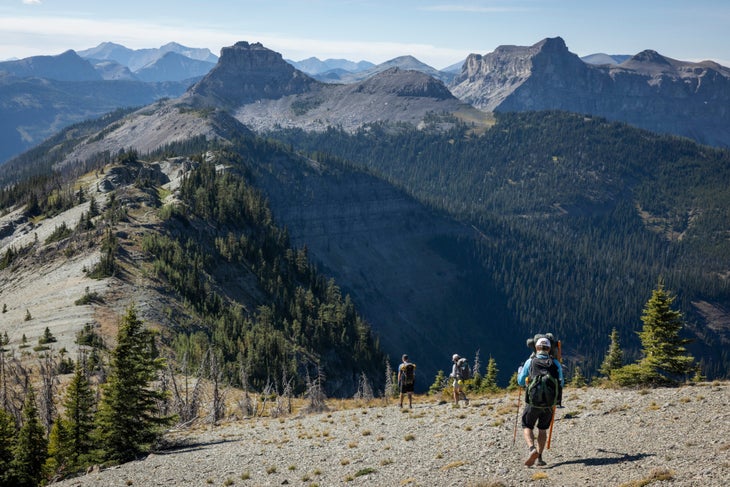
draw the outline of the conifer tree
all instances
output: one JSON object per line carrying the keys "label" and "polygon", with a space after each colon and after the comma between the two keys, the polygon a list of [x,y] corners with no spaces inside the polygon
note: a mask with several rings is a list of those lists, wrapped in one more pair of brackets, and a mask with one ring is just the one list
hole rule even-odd
{"label": "conifer tree", "polygon": [[137,318],[134,306],[130,306],[120,325],[116,347],[111,354],[111,370],[107,382],[104,386],[100,407],[96,417],[96,433],[103,451],[102,455],[104,459],[122,463],[131,460],[141,453],[148,451],[160,435],[162,427],[171,423],[171,417],[159,417],[157,409],[158,400],[164,399],[160,393],[150,386],[164,366],[163,362],[154,356],[153,335],[143,328],[143,322]]}
{"label": "conifer tree", "polygon": [[645,307],[642,315],[643,329],[639,334],[643,348],[642,352],[643,356],[640,365],[654,378],[657,383],[673,382],[684,379],[693,370],[694,358],[688,354],[685,346],[692,340],[680,338],[680,332],[683,326],[682,312],[671,309],[675,298],[669,292],[665,290],[663,280],[660,279],[658,285]]}
{"label": "conifer tree", "polygon": [[0,487],[9,487],[14,485],[11,473],[14,445],[15,443],[15,424],[11,415],[0,406]]}
{"label": "conifer tree", "polygon": [[71,457],[68,459],[69,469],[74,470],[84,466],[89,462],[89,456],[93,448],[92,434],[94,427],[95,395],[90,385],[83,366],[80,360],[76,364],[74,375],[67,389],[64,404],[65,409],[63,425],[68,434],[67,439],[68,444],[66,449]]}
{"label": "conifer tree", "polygon": [[43,467],[47,454],[47,444],[46,432],[42,426],[40,421],[37,407],[35,403],[35,394],[31,386],[29,387],[23,409],[23,423],[18,433],[16,442],[13,451],[12,472],[16,487],[36,487],[41,479]]}
{"label": "conifer tree", "polygon": [[482,389],[489,392],[494,392],[498,390],[497,380],[498,370],[496,362],[494,358],[490,356],[487,366],[486,373],[483,382]]}
{"label": "conifer tree", "polygon": [[62,474],[68,470],[71,454],[69,447],[69,432],[62,417],[57,417],[51,428],[48,441],[48,457],[44,466],[44,470],[48,477],[53,477],[59,474]]}
{"label": "conifer tree", "polygon": [[436,375],[433,383],[429,388],[428,394],[438,394],[442,392],[445,387],[447,383],[447,379],[445,374],[443,370],[439,370]]}
{"label": "conifer tree", "polygon": [[512,391],[519,388],[520,387],[517,380],[518,375],[517,371],[515,371],[510,378],[507,388],[507,390]]}
{"label": "conifer tree", "polygon": [[586,386],[586,379],[582,372],[580,367],[576,365],[574,371],[570,385],[573,387],[580,388]]}
{"label": "conifer tree", "polygon": [[610,338],[610,342],[608,350],[600,368],[599,372],[605,376],[610,378],[612,371],[623,366],[623,352],[620,346],[619,335],[617,329],[613,328]]}
{"label": "conifer tree", "polygon": [[639,362],[614,369],[611,374],[611,379],[620,385],[628,386],[641,385],[669,385],[685,379],[693,370],[694,358],[688,354],[685,346],[690,340],[679,337],[683,325],[681,312],[672,309],[674,298],[669,292],[665,290],[663,282],[660,278],[656,289],[652,292],[652,296],[646,304],[642,316],[643,327],[639,335],[642,345],[642,357]]}

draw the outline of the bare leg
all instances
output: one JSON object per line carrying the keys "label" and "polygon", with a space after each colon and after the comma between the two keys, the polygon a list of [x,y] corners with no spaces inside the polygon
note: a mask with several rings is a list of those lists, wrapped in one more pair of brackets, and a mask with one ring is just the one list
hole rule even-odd
{"label": "bare leg", "polygon": [[537,442],[538,444],[537,449],[540,455],[542,455],[543,451],[544,451],[547,439],[547,430],[538,429],[538,433]]}
{"label": "bare leg", "polygon": [[533,430],[529,428],[523,428],[523,435],[526,442],[529,448],[535,447],[534,442],[535,442]]}
{"label": "bare leg", "polygon": [[[531,467],[539,457],[539,453],[534,444],[534,434],[532,429],[528,428],[523,428],[523,435],[528,445],[529,449],[529,456],[525,462],[525,466]],[[540,432],[537,436],[539,437]]]}

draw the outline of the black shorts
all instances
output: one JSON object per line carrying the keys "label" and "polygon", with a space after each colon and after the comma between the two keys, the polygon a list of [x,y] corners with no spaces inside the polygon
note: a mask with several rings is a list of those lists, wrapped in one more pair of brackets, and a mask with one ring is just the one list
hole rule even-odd
{"label": "black shorts", "polygon": [[539,430],[546,430],[549,428],[552,418],[553,413],[552,408],[536,408],[526,404],[522,417],[522,428],[534,429],[536,423]]}
{"label": "black shorts", "polygon": [[414,383],[410,383],[412,384],[400,384],[400,392],[403,393],[412,393],[414,390]]}

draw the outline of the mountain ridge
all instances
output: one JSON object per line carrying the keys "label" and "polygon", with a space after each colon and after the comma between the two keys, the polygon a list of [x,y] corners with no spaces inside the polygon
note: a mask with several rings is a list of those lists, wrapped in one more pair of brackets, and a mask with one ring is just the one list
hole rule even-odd
{"label": "mountain ridge", "polygon": [[531,46],[500,46],[493,52],[485,55],[471,54],[462,71],[448,87],[457,97],[483,110],[506,111],[559,110],[601,116],[658,132],[686,136],[710,145],[730,146],[730,137],[725,129],[730,123],[730,116],[725,108],[730,101],[730,70],[714,63],[692,63],[673,60],[650,50],[643,51],[618,65],[592,65],[586,63],[569,51],[561,37],[543,40]]}

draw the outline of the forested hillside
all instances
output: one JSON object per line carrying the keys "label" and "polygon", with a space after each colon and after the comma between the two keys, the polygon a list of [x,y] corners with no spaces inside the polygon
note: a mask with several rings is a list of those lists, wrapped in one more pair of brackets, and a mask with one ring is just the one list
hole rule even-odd
{"label": "forested hillside", "polygon": [[[322,375],[327,393],[342,396],[353,394],[366,376],[373,386],[382,384],[384,357],[370,328],[335,281],[324,276],[310,263],[306,248],[292,248],[286,231],[277,226],[261,193],[247,181],[247,161],[278,152],[277,146],[244,135],[224,150],[201,137],[169,145],[142,160],[134,150],[113,156],[101,153],[98,158],[60,171],[51,171],[56,153],[40,153],[31,165],[17,167],[18,182],[0,190],[0,205],[4,214],[15,208],[24,208],[23,215],[2,229],[2,238],[12,234],[14,226],[28,220],[38,223],[80,205],[89,205],[76,226],[62,224],[46,242],[35,241],[26,246],[9,245],[0,260],[0,272],[10,275],[35,269],[47,260],[72,258],[84,249],[101,250],[99,265],[87,271],[90,276],[131,282],[149,275],[159,281],[157,292],[168,293],[179,305],[165,309],[162,338],[176,366],[198,368],[212,349],[220,361],[220,377],[229,383],[256,388],[279,387],[302,393],[308,380]],[[161,197],[171,192],[161,186],[167,178],[159,172],[159,162],[175,157],[189,167],[172,201],[164,204]],[[110,183],[96,183],[87,194],[76,178],[89,169],[101,178],[107,173],[116,187],[108,194]],[[138,228],[134,215],[140,211],[156,216],[153,222]],[[84,132],[82,125],[64,133],[69,141],[74,131]],[[92,297],[83,304],[103,303],[103,297]],[[21,337],[11,336],[11,346]],[[129,254],[144,256],[135,261]]]}
{"label": "forested hillside", "polygon": [[[730,222],[730,153],[696,144],[686,139],[658,135],[602,119],[558,112],[497,114],[497,124],[481,136],[472,134],[466,126],[455,127],[450,133],[431,133],[405,127],[369,126],[352,135],[333,129],[320,134],[293,130],[269,134],[306,153],[327,152],[358,168],[364,168],[407,190],[412,196],[477,228],[482,238],[473,243],[473,251],[496,284],[494,299],[505,299],[513,316],[505,328],[554,332],[566,342],[570,361],[593,374],[605,354],[611,329],[617,327],[629,358],[636,358],[640,346],[634,332],[640,328],[640,312],[660,276],[675,294],[687,321],[686,334],[696,340],[691,347],[709,376],[727,376],[730,360],[723,348],[729,340],[727,308],[730,304],[730,291],[726,277],[730,253],[727,229]],[[707,303],[718,313],[706,315]]]}
{"label": "forested hillside", "polygon": [[[281,377],[287,378],[296,391],[302,391],[307,378],[321,373],[329,377],[326,389],[337,395],[351,394],[356,390],[362,373],[380,383],[383,357],[369,327],[358,314],[349,297],[343,295],[334,280],[326,278],[310,265],[306,250],[291,248],[285,231],[276,226],[264,199],[244,178],[245,168],[240,161],[258,149],[253,141],[244,141],[227,158],[201,162],[184,180],[180,188],[181,204],[165,209],[166,221],[158,233],[151,232],[144,236],[143,249],[154,258],[154,271],[166,280],[195,312],[183,318],[172,342],[178,357],[188,356],[196,364],[201,362],[210,344],[221,354],[226,378],[240,384],[240,370],[245,371],[253,387],[260,391],[269,383],[284,385]],[[256,276],[262,295],[242,298],[232,292],[249,271]],[[216,171],[216,164],[228,166],[226,171]]]}

